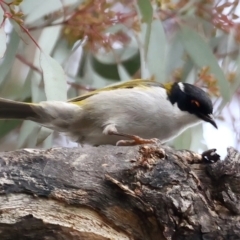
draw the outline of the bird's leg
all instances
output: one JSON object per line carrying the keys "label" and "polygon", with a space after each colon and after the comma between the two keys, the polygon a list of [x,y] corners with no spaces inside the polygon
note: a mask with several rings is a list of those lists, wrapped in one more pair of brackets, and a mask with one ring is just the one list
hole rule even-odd
{"label": "bird's leg", "polygon": [[112,135],[125,137],[131,139],[129,140],[120,140],[115,144],[118,146],[128,146],[139,145],[143,144],[156,143],[160,141],[157,138],[147,139],[142,138],[136,135],[132,135],[123,133],[119,133],[116,128],[115,125],[108,125],[104,128],[103,133],[107,135]]}
{"label": "bird's leg", "polygon": [[123,134],[119,136],[124,136],[132,139],[130,140],[120,140],[115,144],[118,146],[129,146],[145,144],[149,144],[153,143],[155,144],[160,141],[159,140],[155,138],[149,139],[145,139],[140,137],[136,135],[133,135]]}

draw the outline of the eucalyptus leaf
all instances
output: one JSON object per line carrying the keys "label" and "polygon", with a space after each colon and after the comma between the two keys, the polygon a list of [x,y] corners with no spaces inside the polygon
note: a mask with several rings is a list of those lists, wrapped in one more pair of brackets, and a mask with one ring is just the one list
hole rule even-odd
{"label": "eucalyptus leaf", "polygon": [[52,134],[53,134],[53,131],[52,130],[45,127],[41,127],[41,129],[38,134],[37,139],[36,145],[38,145],[42,143]]}
{"label": "eucalyptus leaf", "polygon": [[150,75],[155,77],[154,78],[159,82],[165,82],[166,80],[166,68],[167,56],[168,46],[164,30],[161,22],[158,18],[151,23],[151,33],[149,41],[149,46],[146,59],[147,61],[147,65],[149,69]]}
{"label": "eucalyptus leaf", "polygon": [[4,24],[2,24],[4,19],[4,12],[2,8],[0,8],[0,57],[1,59],[4,55],[6,50],[6,34],[4,28]]}
{"label": "eucalyptus leaf", "polygon": [[135,46],[131,45],[129,45],[122,47],[117,48],[107,52],[105,51],[99,51],[95,54],[94,55],[98,61],[104,64],[114,64],[119,62],[121,63],[130,59],[138,53],[138,49],[137,44]]}
{"label": "eucalyptus leaf", "polygon": [[237,61],[236,60],[237,67],[236,76],[233,81],[233,82],[230,87],[231,95],[233,95],[240,86],[240,56],[239,54]]}
{"label": "eucalyptus leaf", "polygon": [[147,52],[149,44],[149,40],[150,34],[147,40],[146,38],[146,34],[147,35],[150,28],[150,24],[142,23],[141,26],[141,31],[138,35],[139,41],[139,48],[140,58],[140,62],[141,78],[148,79],[146,78],[150,78],[150,75],[149,70],[147,66],[147,62],[146,60],[147,56]]}
{"label": "eucalyptus leaf", "polygon": [[21,121],[17,120],[1,120],[0,123],[0,138],[4,137],[6,135],[11,131],[20,125]]}
{"label": "eucalyptus leaf", "polygon": [[153,10],[152,5],[150,1],[151,0],[137,0],[137,5],[140,11],[142,17],[142,21],[147,23],[151,23],[153,15]]}
{"label": "eucalyptus leaf", "polygon": [[192,129],[188,129],[186,130],[177,137],[174,139],[172,141],[173,146],[177,149],[190,149],[192,139],[191,130]]}
{"label": "eucalyptus leaf", "polygon": [[32,74],[31,88],[32,98],[32,102],[37,103],[41,101],[46,101],[46,95],[44,89],[42,85],[42,76],[41,76],[37,73],[33,71]]}
{"label": "eucalyptus leaf", "polygon": [[230,98],[230,94],[228,81],[226,79],[223,72],[218,63],[216,58],[212,52],[211,48],[209,46],[201,37],[197,32],[190,28],[185,26],[181,26],[180,35],[183,44],[188,54],[196,65],[201,68],[202,67],[209,66],[210,68],[211,73],[213,73],[218,80],[218,82],[221,94],[225,102],[229,102]]}
{"label": "eucalyptus leaf", "polygon": [[138,44],[134,35],[129,33],[128,36],[129,36],[129,40],[127,44],[123,44],[118,42],[114,42],[112,45],[112,49],[109,51],[105,50],[104,48],[100,48],[94,55],[95,58],[100,62],[106,64],[121,63],[127,61],[135,56],[138,52]]}
{"label": "eucalyptus leaf", "polygon": [[203,124],[199,124],[190,128],[189,128],[182,133],[176,138],[172,140],[172,145],[177,149],[190,149],[193,151],[197,152],[206,150],[206,145],[202,142],[203,138]]}
{"label": "eucalyptus leaf", "polygon": [[62,68],[58,62],[47,54],[46,54],[42,51],[40,55],[40,63],[43,73],[44,84],[44,88],[46,95],[47,100],[57,100],[66,101],[67,99],[67,85],[65,77],[65,74]]}
{"label": "eucalyptus leaf", "polygon": [[132,58],[127,61],[123,62],[122,64],[130,76],[131,76],[137,77],[136,74],[139,70],[141,65],[140,60],[140,53],[138,52],[137,54],[132,57]]}
{"label": "eucalyptus leaf", "polygon": [[182,69],[182,74],[181,78],[182,82],[187,82],[193,84],[195,81],[194,77],[190,78],[192,77],[189,77],[191,75],[192,76],[192,72],[194,68],[194,65],[192,59],[191,60],[190,58],[186,60]]}
{"label": "eucalyptus leaf", "polygon": [[42,146],[44,149],[48,149],[52,147],[53,146],[54,134],[53,133],[51,134],[43,141]]}
{"label": "eucalyptus leaf", "polygon": [[114,81],[122,79],[121,78],[120,74],[119,76],[119,71],[118,66],[120,65],[124,67],[126,72],[126,74],[130,76],[135,74],[139,69],[140,65],[139,52],[136,52],[138,53],[134,55],[129,59],[123,62],[108,64],[100,62],[95,58],[93,56],[92,61],[92,65],[96,73],[100,75],[102,77],[110,80],[111,79]]}
{"label": "eucalyptus leaf", "polygon": [[118,64],[117,67],[118,67],[118,71],[121,81],[126,81],[131,79],[131,77],[128,73],[124,66],[122,64]]}
{"label": "eucalyptus leaf", "polygon": [[144,59],[146,59],[146,55],[147,55],[150,42],[151,29],[151,25],[153,17],[153,8],[151,4],[150,0],[138,0],[137,2],[137,6],[140,14],[139,14],[142,18],[141,30],[143,39],[144,39]]}
{"label": "eucalyptus leaf", "polygon": [[[56,25],[58,26],[53,26],[45,28],[44,28],[41,30],[38,42],[39,46],[40,45],[46,55],[47,54],[52,55],[52,51],[53,52],[55,48],[57,43],[61,37],[62,31],[62,26],[60,25]],[[36,56],[36,63],[37,65],[39,58],[38,60]]]}
{"label": "eucalyptus leaf", "polygon": [[18,136],[17,144],[17,148],[30,147],[35,147],[37,142],[37,136],[41,128],[39,125],[33,122],[29,121],[24,121],[22,125],[20,130],[20,134]]}
{"label": "eucalyptus leaf", "polygon": [[[239,55],[236,61],[237,68],[236,73],[236,75],[234,79],[233,78],[233,83],[231,84],[229,90],[230,88],[230,93],[232,97],[234,94],[240,86],[240,57]],[[215,108],[215,114],[218,115],[222,112],[223,108],[226,106],[226,102],[224,101],[222,100],[224,99],[218,99],[220,100],[220,104],[218,106],[216,110]]]}
{"label": "eucalyptus leaf", "polygon": [[184,62],[183,59],[184,49],[181,41],[178,34],[175,34],[170,44],[171,47],[168,47],[167,52],[167,59],[166,74],[167,76],[172,75],[173,71],[177,69],[177,68],[181,68]]}
{"label": "eucalyptus leaf", "polygon": [[9,71],[11,68],[15,59],[15,55],[17,51],[20,40],[20,39],[16,32],[14,31],[12,31],[10,35],[10,40],[8,43],[6,51],[4,57],[3,61],[1,62],[0,69],[0,84],[2,84],[2,83],[9,72]]}
{"label": "eucalyptus leaf", "polygon": [[2,8],[0,8],[0,24],[2,24],[4,19],[4,12]]}
{"label": "eucalyptus leaf", "polygon": [[28,31],[27,28],[25,32],[24,28],[26,28],[22,25],[21,25],[14,20],[10,19],[11,24],[16,32],[17,32],[18,35],[22,40],[25,44],[30,44],[31,40],[32,41],[29,35],[31,34],[26,31]]}
{"label": "eucalyptus leaf", "polygon": [[[70,49],[68,44],[66,40],[58,37],[58,38],[55,39],[55,45],[52,52],[52,57],[58,61],[62,66],[65,66],[67,62],[68,65],[68,59],[73,53]],[[74,58],[77,60],[79,59]]]}
{"label": "eucalyptus leaf", "polygon": [[193,151],[199,152],[200,150],[202,151],[207,150],[206,147],[206,145],[202,142],[203,140],[203,124],[199,124],[195,126],[191,128],[190,127],[191,135],[191,144],[189,149],[191,149]]}
{"label": "eucalyptus leaf", "polygon": [[106,65],[100,64],[89,54],[87,54],[85,64],[85,73],[83,79],[84,83],[89,85],[95,88],[101,88],[114,82],[116,82],[116,79],[111,78],[111,76],[112,75],[108,75],[110,76],[110,78],[104,77],[101,75],[100,74],[100,73],[104,73],[105,71],[109,71],[108,74],[114,74],[117,73],[118,76],[117,66],[115,65]]}
{"label": "eucalyptus leaf", "polygon": [[9,4],[13,2],[12,0],[4,0],[5,5],[6,4]]}
{"label": "eucalyptus leaf", "polygon": [[[24,0],[21,6],[23,10],[27,17],[26,16],[25,23],[28,24],[32,24],[36,22],[38,20],[44,20],[44,18],[54,12],[62,10],[63,6],[61,1],[59,0],[55,0],[41,1]],[[24,3],[25,1],[27,2],[25,3]]]}
{"label": "eucalyptus leaf", "polygon": [[[85,0],[63,0],[65,1],[57,0],[51,0],[45,1],[39,2],[41,1],[24,0],[21,5],[21,8],[24,13],[26,17],[24,22],[28,25],[35,26],[37,27],[46,25],[53,22],[56,23],[56,21],[61,22],[65,20],[68,16],[70,14]],[[61,13],[63,14],[58,14]]]}
{"label": "eucalyptus leaf", "polygon": [[3,58],[4,55],[6,50],[6,34],[3,27],[1,27],[0,30],[0,58]]}
{"label": "eucalyptus leaf", "polygon": [[31,87],[33,72],[31,69],[28,73],[27,78],[26,78],[22,88],[21,87],[21,91],[20,91],[16,94],[16,98],[15,99],[21,100],[21,101],[31,97]]}

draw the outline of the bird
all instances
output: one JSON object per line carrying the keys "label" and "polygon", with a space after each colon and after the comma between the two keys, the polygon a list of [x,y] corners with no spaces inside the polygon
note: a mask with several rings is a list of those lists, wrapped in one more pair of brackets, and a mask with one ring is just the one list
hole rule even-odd
{"label": "bird", "polygon": [[164,143],[176,137],[185,130],[203,121],[207,122],[217,128],[217,125],[213,117],[213,105],[209,96],[204,90],[192,84],[181,82],[168,82],[163,84],[152,80],[136,79],[111,85],[87,93],[67,101],[43,101],[39,103],[31,103],[21,102],[0,98],[0,119],[13,119],[30,120],[55,131],[62,132],[71,137],[71,139],[81,144],[89,144],[94,146],[105,145],[113,145],[124,146],[151,143],[158,141]]}

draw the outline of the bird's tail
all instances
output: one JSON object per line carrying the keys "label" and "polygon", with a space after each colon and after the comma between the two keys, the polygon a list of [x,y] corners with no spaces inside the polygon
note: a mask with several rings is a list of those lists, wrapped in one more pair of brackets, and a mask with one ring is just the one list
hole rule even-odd
{"label": "bird's tail", "polygon": [[38,121],[39,117],[39,116],[36,112],[36,108],[39,108],[38,104],[34,104],[21,102],[14,101],[1,98],[0,99],[0,119],[16,119],[29,120]]}
{"label": "bird's tail", "polygon": [[81,113],[82,109],[77,104],[65,102],[57,101],[48,101],[37,103],[38,104],[32,103],[27,103],[14,101],[0,98],[0,119],[11,119],[30,120],[38,123],[46,127],[63,132],[68,131],[72,124],[76,123],[81,117]]}

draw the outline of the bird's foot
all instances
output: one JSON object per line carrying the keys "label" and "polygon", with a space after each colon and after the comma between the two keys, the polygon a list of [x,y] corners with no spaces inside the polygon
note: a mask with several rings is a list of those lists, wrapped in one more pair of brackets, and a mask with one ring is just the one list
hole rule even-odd
{"label": "bird's foot", "polygon": [[135,135],[128,135],[129,138],[131,138],[131,140],[120,140],[115,144],[118,146],[130,146],[146,144],[156,144],[160,142],[159,139],[155,138],[149,139],[145,139]]}
{"label": "bird's foot", "polygon": [[209,149],[211,150],[204,151],[202,154],[202,160],[206,163],[214,163],[220,160],[220,155],[217,154],[216,149]]}
{"label": "bird's foot", "polygon": [[136,135],[127,134],[118,132],[115,126],[116,125],[111,124],[109,125],[108,125],[104,128],[103,133],[106,135],[112,135],[119,136],[130,139],[128,140],[120,140],[115,144],[118,146],[131,146],[135,145],[150,144],[155,144],[160,143],[159,139],[155,138],[149,139],[145,139],[140,137]]}

